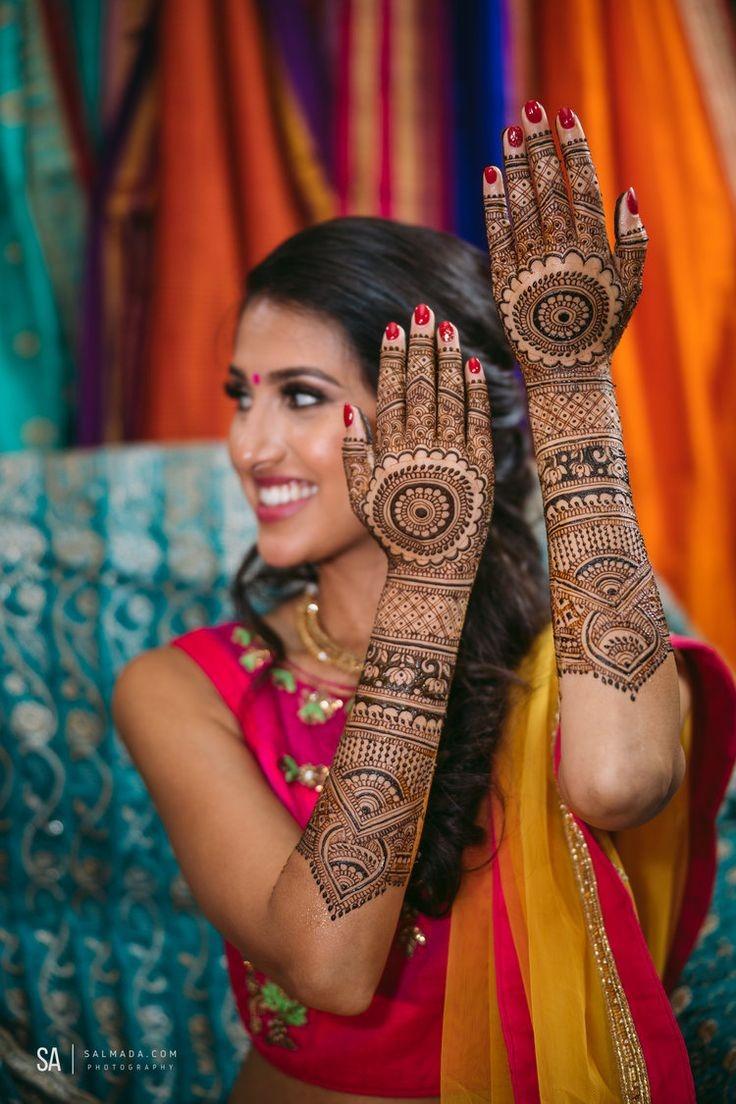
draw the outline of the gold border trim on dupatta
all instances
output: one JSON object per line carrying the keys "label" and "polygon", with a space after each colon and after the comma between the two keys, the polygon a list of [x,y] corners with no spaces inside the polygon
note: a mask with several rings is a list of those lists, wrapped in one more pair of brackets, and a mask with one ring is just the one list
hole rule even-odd
{"label": "gold border trim on dupatta", "polygon": [[[620,978],[603,919],[594,867],[585,836],[577,824],[573,814],[561,797],[554,768],[556,737],[560,719],[559,701],[549,739],[551,772],[558,796],[565,837],[583,907],[585,925],[601,982],[602,992],[616,1061],[623,1104],[651,1104],[651,1091],[646,1064],[625,991]],[[614,868],[622,879],[632,901],[633,895],[626,874],[614,863]]]}
{"label": "gold border trim on dupatta", "polygon": [[651,1104],[651,1093],[646,1064],[625,991],[621,982],[604,923],[594,869],[587,842],[572,813],[564,802],[560,801],[565,836],[583,906],[586,927],[598,970],[615,1053],[623,1104]]}

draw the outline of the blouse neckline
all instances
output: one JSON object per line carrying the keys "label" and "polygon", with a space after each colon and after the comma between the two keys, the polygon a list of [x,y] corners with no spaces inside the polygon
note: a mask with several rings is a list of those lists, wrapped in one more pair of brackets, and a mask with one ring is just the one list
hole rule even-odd
{"label": "blouse neckline", "polygon": [[[357,684],[345,684],[335,680],[327,679],[320,680],[317,684],[294,675],[294,681],[312,690],[319,690],[323,688],[336,688],[353,693],[357,690]],[[290,670],[300,671],[311,676],[311,672],[308,672],[298,664],[288,658],[278,662],[274,659],[277,666],[288,668]]]}

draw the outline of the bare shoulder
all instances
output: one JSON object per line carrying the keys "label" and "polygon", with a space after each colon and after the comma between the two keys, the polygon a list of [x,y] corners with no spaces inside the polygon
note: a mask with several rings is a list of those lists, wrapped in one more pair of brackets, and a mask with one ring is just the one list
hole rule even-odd
{"label": "bare shoulder", "polygon": [[241,740],[237,718],[227,706],[210,680],[195,661],[180,648],[167,644],[142,652],[123,667],[115,682],[111,702],[113,719],[127,741],[131,720],[153,718],[164,708],[168,716],[206,716]]}
{"label": "bare shoulder", "polygon": [[158,811],[184,877],[204,914],[225,937],[250,957],[256,957],[277,984],[292,983],[284,947],[268,926],[270,893],[299,838],[300,828],[274,793],[239,728],[239,722],[200,667],[185,651],[168,644],[141,653],[124,667],[115,684],[111,704],[114,724]]}

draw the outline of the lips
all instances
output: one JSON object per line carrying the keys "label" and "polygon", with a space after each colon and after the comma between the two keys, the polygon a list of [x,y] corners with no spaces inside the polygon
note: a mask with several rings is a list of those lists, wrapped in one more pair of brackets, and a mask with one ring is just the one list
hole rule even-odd
{"label": "lips", "polygon": [[275,521],[291,516],[307,504],[317,491],[317,485],[304,480],[280,477],[262,477],[256,481],[258,499],[255,512],[260,521]]}

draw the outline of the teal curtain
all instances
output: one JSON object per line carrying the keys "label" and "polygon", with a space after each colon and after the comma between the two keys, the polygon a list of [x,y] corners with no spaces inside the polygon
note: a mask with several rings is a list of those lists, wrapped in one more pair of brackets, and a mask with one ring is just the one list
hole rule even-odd
{"label": "teal curtain", "polygon": [[29,447],[56,448],[71,443],[74,423],[74,360],[77,335],[80,274],[86,205],[76,175],[72,148],[63,120],[40,7],[34,0],[5,0],[0,11],[0,451]]}

